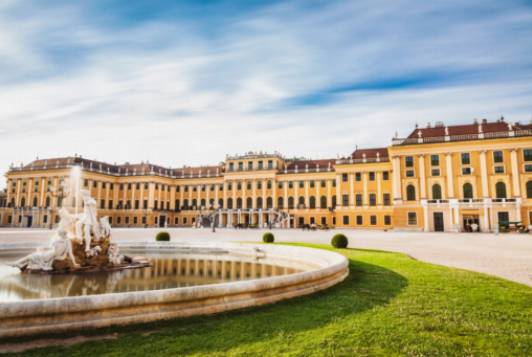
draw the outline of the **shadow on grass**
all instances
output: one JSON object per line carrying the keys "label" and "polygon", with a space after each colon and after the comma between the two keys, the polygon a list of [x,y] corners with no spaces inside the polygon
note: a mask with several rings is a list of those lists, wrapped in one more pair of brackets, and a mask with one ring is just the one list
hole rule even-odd
{"label": "shadow on grass", "polygon": [[[115,327],[86,331],[84,335],[103,335],[118,332],[120,337],[113,341],[95,341],[67,348],[69,352],[76,352],[83,356],[83,352],[100,353],[115,351],[139,355],[157,350],[180,354],[219,352],[241,345],[263,342],[276,335],[283,334],[288,335],[306,330],[318,328],[330,322],[342,319],[388,303],[407,286],[407,280],[402,276],[392,271],[376,265],[350,260],[349,266],[350,274],[343,282],[324,291],[274,304],[214,315],[172,320],[124,327]],[[52,347],[33,351],[39,355],[62,351],[62,347]],[[349,255],[355,250],[344,250]]]}

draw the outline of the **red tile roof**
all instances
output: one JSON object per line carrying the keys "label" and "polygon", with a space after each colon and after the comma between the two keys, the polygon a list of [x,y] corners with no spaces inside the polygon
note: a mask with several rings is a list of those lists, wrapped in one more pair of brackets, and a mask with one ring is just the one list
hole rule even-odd
{"label": "red tile roof", "polygon": [[379,156],[380,160],[384,161],[388,159],[388,149],[385,147],[382,148],[378,148],[358,149],[358,148],[352,153],[351,158],[356,159],[375,159]]}
{"label": "red tile roof", "polygon": [[[447,135],[451,136],[456,135],[477,134],[481,133],[504,132],[512,130],[530,129],[531,125],[512,124],[508,123],[501,119],[494,122],[489,122],[486,120],[476,123],[461,125],[440,126],[421,128],[417,128],[406,138],[433,137],[442,137]],[[512,129],[509,128],[510,124]]]}

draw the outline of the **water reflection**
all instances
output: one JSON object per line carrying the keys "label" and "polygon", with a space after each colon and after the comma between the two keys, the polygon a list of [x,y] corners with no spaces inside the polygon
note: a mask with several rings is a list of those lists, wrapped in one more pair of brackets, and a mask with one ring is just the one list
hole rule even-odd
{"label": "water reflection", "polygon": [[76,296],[135,291],[164,289],[218,283],[218,282],[254,279],[264,277],[291,274],[299,271],[293,268],[238,260],[224,260],[219,257],[210,259],[202,257],[177,259],[172,257],[158,257],[149,257],[152,263],[152,267],[109,272],[52,275],[44,274],[22,274],[16,269],[6,266],[4,263],[13,259],[0,258],[0,302],[72,296]]}

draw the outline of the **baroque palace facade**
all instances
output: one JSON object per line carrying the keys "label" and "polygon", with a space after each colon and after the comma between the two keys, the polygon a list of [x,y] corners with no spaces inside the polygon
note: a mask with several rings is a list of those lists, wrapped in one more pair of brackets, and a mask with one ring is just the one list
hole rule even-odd
{"label": "baroque palace facade", "polygon": [[58,222],[58,209],[69,205],[72,199],[64,195],[63,188],[68,186],[72,166],[81,166],[81,187],[89,190],[98,203],[100,214],[109,216],[113,226],[193,226],[213,220],[218,227],[249,226],[269,226],[298,227],[309,225],[362,228],[438,231],[463,231],[477,228],[481,231],[495,231],[500,222],[520,222],[525,225],[532,225],[532,124],[511,124],[501,119],[494,122],[482,121],[464,125],[416,127],[406,139],[394,138],[390,147],[356,150],[347,158],[318,160],[287,159],[278,154],[251,153],[239,156],[228,156],[224,162],[216,166],[165,168],[147,163],[116,165],[75,157],[36,160],[25,166],[11,167],[7,174],[6,192],[0,196],[0,226],[48,227]]}

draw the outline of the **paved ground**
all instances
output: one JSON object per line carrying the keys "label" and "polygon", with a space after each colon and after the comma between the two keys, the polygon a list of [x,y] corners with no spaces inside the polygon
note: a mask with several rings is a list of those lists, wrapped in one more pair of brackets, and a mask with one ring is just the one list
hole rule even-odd
{"label": "paved ground", "polygon": [[[402,252],[422,261],[486,273],[532,286],[532,235],[508,234],[466,234],[370,231],[354,230],[339,230],[308,232],[297,230],[273,230],[277,242],[303,242],[328,244],[332,235],[336,232],[342,232],[348,236],[350,243],[349,247]],[[262,230],[248,230],[218,229],[214,234],[210,230],[181,228],[179,229],[168,229],[173,240],[186,241],[216,240],[225,241],[261,241]],[[23,242],[30,244],[46,244],[51,232],[46,230],[1,228],[0,233],[0,244]],[[113,238],[118,241],[135,241],[152,240],[158,229],[113,229]]]}

